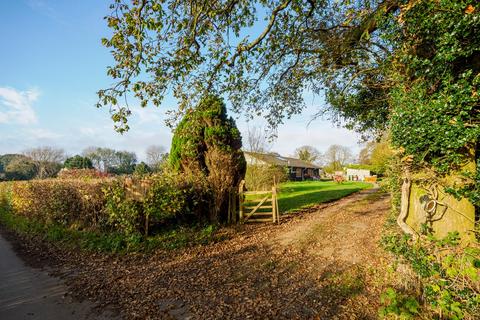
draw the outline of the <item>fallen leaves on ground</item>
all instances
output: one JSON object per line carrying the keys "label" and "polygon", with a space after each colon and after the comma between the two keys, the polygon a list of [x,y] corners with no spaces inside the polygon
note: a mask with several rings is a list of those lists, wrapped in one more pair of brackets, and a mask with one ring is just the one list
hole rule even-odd
{"label": "fallen leaves on ground", "polygon": [[72,250],[35,240],[22,239],[16,242],[19,251],[36,267],[49,265],[55,274],[64,278],[74,297],[96,301],[99,309],[116,310],[124,319],[226,319],[257,319],[376,319],[380,293],[384,286],[383,279],[389,275],[386,271],[388,259],[378,245],[382,227],[389,208],[389,196],[368,197],[377,190],[366,190],[338,201],[286,216],[280,225],[248,225],[225,228],[225,232],[235,235],[227,240],[217,243],[174,251],[159,251],[149,254],[110,255]]}

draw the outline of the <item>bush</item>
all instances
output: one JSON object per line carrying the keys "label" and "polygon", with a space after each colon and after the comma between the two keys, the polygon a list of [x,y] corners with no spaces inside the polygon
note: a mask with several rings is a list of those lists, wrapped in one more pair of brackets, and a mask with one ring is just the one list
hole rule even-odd
{"label": "bush", "polygon": [[148,228],[165,225],[172,221],[181,223],[187,216],[194,218],[189,220],[203,220],[208,216],[211,199],[211,193],[206,180],[203,176],[185,175],[176,175],[165,173],[161,175],[152,176],[147,179],[117,179],[104,190],[106,199],[106,212],[109,224],[125,234],[141,233],[148,234]]}
{"label": "bush", "polygon": [[186,114],[175,130],[169,160],[172,169],[182,174],[192,174],[205,177],[211,187],[212,195],[212,201],[210,207],[210,221],[227,221],[229,194],[237,188],[245,173],[246,163],[241,147],[242,143],[241,135],[232,117],[228,117],[226,106],[222,98],[214,95],[208,95],[201,101],[197,107]]}
{"label": "bush", "polygon": [[75,155],[77,156],[71,157],[66,159],[64,163],[64,167],[68,169],[93,169],[93,164],[91,159],[87,157],[83,157],[79,155]]}
{"label": "bush", "polygon": [[82,179],[86,180],[91,179],[98,179],[108,177],[108,175],[109,174],[103,173],[95,169],[63,169],[58,173],[58,178],[63,179]]}
{"label": "bush", "polygon": [[130,236],[136,236],[148,233],[149,226],[154,227],[188,221],[195,221],[206,220],[210,211],[212,200],[211,192],[205,177],[192,175],[177,175],[165,173],[161,175],[152,176],[143,179],[135,178],[101,179],[54,179],[10,182],[0,183],[0,205],[15,214],[44,225],[57,225],[71,229],[83,229],[102,232],[116,232]]}
{"label": "bush", "polygon": [[[15,214],[24,216],[46,224],[59,224],[66,227],[85,228],[99,227],[101,220],[101,215],[104,205],[104,199],[102,195],[102,188],[106,185],[106,180],[94,180],[90,181],[49,179],[49,180],[18,181],[11,184],[11,194],[8,200],[11,208]],[[7,197],[4,191],[0,190],[4,194],[3,198]]]}
{"label": "bush", "polygon": [[6,208],[8,209],[9,208],[11,203],[12,187],[12,183],[10,182],[1,182],[0,185],[0,207]]}
{"label": "bush", "polygon": [[288,168],[284,167],[277,166],[253,165],[248,165],[245,177],[245,185],[248,190],[271,190],[275,178],[275,182],[278,183],[284,182],[288,180]]}

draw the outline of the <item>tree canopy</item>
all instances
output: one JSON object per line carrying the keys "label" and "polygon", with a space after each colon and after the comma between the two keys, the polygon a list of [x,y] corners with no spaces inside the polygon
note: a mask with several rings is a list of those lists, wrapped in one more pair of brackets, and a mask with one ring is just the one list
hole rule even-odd
{"label": "tree canopy", "polygon": [[[326,107],[319,112],[367,136],[381,136],[386,130],[390,131],[393,144],[415,160],[421,166],[432,167],[442,174],[458,168],[475,153],[478,160],[479,114],[480,57],[479,6],[475,0],[355,0],[324,1],[320,0],[233,0],[215,1],[137,0],[127,3],[117,0],[111,5],[112,12],[106,19],[113,33],[111,37],[103,39],[103,44],[111,49],[115,62],[106,72],[116,81],[113,86],[99,91],[99,106],[108,105],[112,107],[112,117],[120,133],[128,129],[127,119],[131,111],[119,100],[131,92],[145,107],[149,102],[159,106],[166,95],[171,93],[181,102],[177,111],[185,112],[208,93],[216,92],[229,99],[235,111],[242,111],[251,116],[264,115],[271,126],[276,127],[284,118],[303,111],[303,92],[309,91],[326,96]],[[480,176],[470,173],[471,189],[463,193],[479,204],[478,187]]]}
{"label": "tree canopy", "polygon": [[87,147],[83,152],[84,157],[91,159],[94,167],[98,170],[105,172],[116,174],[130,174],[134,172],[135,166],[137,162],[137,157],[134,152],[124,151],[119,151],[112,149],[108,148],[94,147]]}
{"label": "tree canopy", "polygon": [[[112,13],[105,18],[113,32],[112,37],[103,39],[103,44],[111,49],[116,63],[106,71],[116,82],[114,86],[99,91],[99,105],[111,105],[118,131],[128,130],[127,119],[130,113],[129,108],[118,102],[130,91],[145,107],[149,101],[158,106],[170,91],[180,102],[180,111],[195,104],[206,94],[214,90],[227,96],[236,111],[243,110],[252,115],[263,114],[274,127],[286,116],[301,112],[303,105],[303,90],[308,89],[318,93],[327,88],[326,97],[332,105],[343,105],[341,115],[347,119],[363,119],[364,125],[355,122],[359,129],[379,129],[385,126],[387,104],[378,96],[385,96],[385,83],[389,81],[379,72],[392,48],[392,44],[379,36],[377,30],[385,28],[389,15],[398,14],[400,0],[318,1],[292,0],[270,1],[231,0],[219,1],[177,1],[144,0],[128,3],[116,1],[111,5]],[[362,103],[364,108],[358,108],[358,103]]]}

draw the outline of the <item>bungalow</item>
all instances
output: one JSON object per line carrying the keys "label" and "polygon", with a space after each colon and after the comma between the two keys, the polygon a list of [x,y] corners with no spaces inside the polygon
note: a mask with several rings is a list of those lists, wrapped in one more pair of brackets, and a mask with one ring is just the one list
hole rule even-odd
{"label": "bungalow", "polygon": [[244,151],[245,158],[247,162],[247,165],[272,165],[286,167],[288,168],[289,176],[290,180],[300,181],[312,179],[319,179],[322,171],[321,167],[305,161],[298,159],[290,157],[285,157],[280,155],[276,153],[266,153],[248,152]]}

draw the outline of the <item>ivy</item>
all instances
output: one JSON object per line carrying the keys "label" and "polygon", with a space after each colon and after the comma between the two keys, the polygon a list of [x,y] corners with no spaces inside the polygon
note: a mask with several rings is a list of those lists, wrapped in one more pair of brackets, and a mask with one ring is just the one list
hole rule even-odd
{"label": "ivy", "polygon": [[[392,56],[394,66],[390,71],[391,77],[395,79],[396,84],[390,91],[392,114],[389,121],[392,134],[392,141],[395,146],[403,148],[406,154],[412,156],[414,161],[421,166],[434,168],[438,174],[443,175],[462,170],[463,165],[473,160],[480,134],[480,98],[479,94],[480,76],[480,39],[478,35],[480,28],[480,8],[467,9],[471,1],[445,0],[441,1],[420,1],[409,4],[402,12],[403,33],[398,35],[396,41],[402,43],[402,47]],[[466,171],[462,173],[465,179],[465,185],[449,186],[448,191],[458,197],[467,197],[474,205],[479,205],[478,190],[479,174],[474,172]]]}
{"label": "ivy", "polygon": [[423,308],[423,314],[431,315],[435,319],[439,318],[446,319],[475,319],[480,313],[480,289],[478,285],[480,280],[480,247],[476,243],[464,249],[460,244],[458,233],[451,233],[446,237],[440,240],[429,234],[425,234],[415,241],[409,235],[391,234],[384,237],[382,243],[385,249],[395,255],[399,262],[407,263],[418,276],[421,284],[421,295],[417,297],[415,293],[406,293],[398,292],[392,288],[388,289],[382,296],[382,301],[383,306],[380,310],[380,315],[386,317],[390,314],[402,316],[407,319],[411,318]]}

